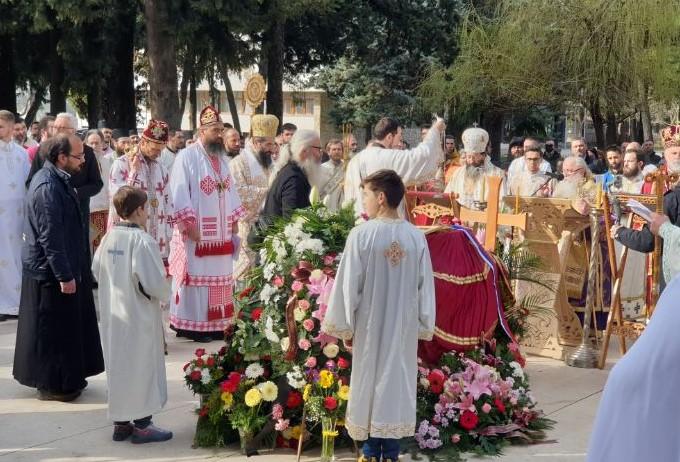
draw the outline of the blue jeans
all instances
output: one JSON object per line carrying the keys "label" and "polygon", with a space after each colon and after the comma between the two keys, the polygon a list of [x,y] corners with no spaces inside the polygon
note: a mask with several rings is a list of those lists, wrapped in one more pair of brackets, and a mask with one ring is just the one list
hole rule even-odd
{"label": "blue jeans", "polygon": [[390,459],[396,461],[398,458],[400,450],[399,439],[377,438],[370,437],[364,444],[362,450],[365,457],[369,459],[374,456],[377,460],[384,459]]}

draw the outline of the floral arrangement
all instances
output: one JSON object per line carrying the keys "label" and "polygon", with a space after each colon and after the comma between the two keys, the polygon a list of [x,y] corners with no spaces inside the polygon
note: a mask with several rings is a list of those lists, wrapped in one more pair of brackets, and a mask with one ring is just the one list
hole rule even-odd
{"label": "floral arrangement", "polygon": [[[196,393],[210,396],[199,412],[199,429],[212,438],[200,438],[206,445],[227,443],[228,439],[218,436],[237,429],[243,442],[259,432],[275,431],[277,447],[296,447],[300,439],[317,438],[322,442],[322,460],[331,460],[334,440],[341,432],[350,389],[351,354],[342,341],[320,332],[344,243],[356,220],[350,207],[332,215],[321,205],[296,211],[290,219],[277,221],[267,229],[259,250],[260,264],[252,271],[244,289],[235,295],[235,320],[227,335],[227,346],[212,355],[197,349],[196,357],[185,366],[186,384]],[[540,430],[550,423],[537,412],[523,371],[524,361],[515,345],[494,345],[490,352],[476,350],[463,355],[447,354],[434,369],[420,364],[418,392],[418,427],[412,450],[435,457],[454,458],[467,451],[496,455],[510,438],[532,439],[540,437]],[[305,431],[305,421],[312,423],[311,434]]]}
{"label": "floral arrangement", "polygon": [[438,367],[430,368],[420,364],[418,382],[418,424],[411,451],[430,455],[432,459],[449,460],[459,460],[461,453],[474,452],[484,455],[500,455],[503,446],[514,440],[528,442],[545,437],[543,431],[553,424],[534,408],[536,403],[529,389],[528,379],[523,369],[524,362],[515,344],[497,345],[490,343],[485,348],[465,353],[450,353],[443,356]]}

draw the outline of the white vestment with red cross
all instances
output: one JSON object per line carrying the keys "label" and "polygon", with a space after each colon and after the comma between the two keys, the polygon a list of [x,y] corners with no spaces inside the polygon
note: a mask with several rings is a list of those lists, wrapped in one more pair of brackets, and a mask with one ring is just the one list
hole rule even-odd
{"label": "white vestment with red cross", "polygon": [[[109,173],[109,198],[113,197],[119,188],[126,185],[141,189],[147,193],[147,201],[144,207],[148,215],[146,227],[146,231],[153,237],[159,245],[161,255],[164,260],[168,260],[169,250],[169,243],[172,236],[172,226],[173,206],[170,198],[169,177],[169,172],[160,161],[152,161],[144,157],[138,150],[134,155],[140,156],[142,161],[140,170],[134,174],[130,172],[130,159],[126,154],[114,160]],[[120,221],[112,203],[109,212],[107,230]]]}
{"label": "white vestment with red cross", "polygon": [[[170,273],[173,277],[173,295],[171,300],[170,323],[175,329],[193,332],[217,332],[227,327],[233,313],[233,256],[237,249],[232,234],[232,227],[245,213],[235,187],[233,178],[229,170],[227,156],[208,155],[199,140],[179,153],[174,164],[170,186],[175,212],[173,219],[175,227],[170,247]],[[194,226],[200,233],[200,239],[198,243],[188,238],[187,230]]]}

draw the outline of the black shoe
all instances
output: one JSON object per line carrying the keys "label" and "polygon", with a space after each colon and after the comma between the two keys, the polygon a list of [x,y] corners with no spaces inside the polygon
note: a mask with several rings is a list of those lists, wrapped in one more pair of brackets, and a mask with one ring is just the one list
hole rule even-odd
{"label": "black shoe", "polygon": [[56,393],[50,392],[46,390],[38,390],[38,400],[48,401],[71,402],[80,396],[82,390],[77,390],[72,392],[62,393]]}
{"label": "black shoe", "polygon": [[201,343],[209,343],[213,341],[213,340],[212,336],[208,335],[196,334],[191,336],[191,338],[194,342]]}
{"label": "black shoe", "polygon": [[114,424],[114,431],[112,437],[113,441],[123,441],[132,435],[134,428],[132,424],[128,423],[129,424]]}
{"label": "black shoe", "polygon": [[6,314],[0,314],[0,322],[3,322],[8,320],[9,318],[10,320],[10,315]]}

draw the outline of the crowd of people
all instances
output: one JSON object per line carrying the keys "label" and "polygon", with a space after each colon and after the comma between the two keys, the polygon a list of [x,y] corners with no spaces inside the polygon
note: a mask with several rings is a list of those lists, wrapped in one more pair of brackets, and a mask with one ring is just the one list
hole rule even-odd
{"label": "crowd of people", "polygon": [[[362,254],[390,255],[379,274],[396,274],[401,282],[370,280],[385,294],[411,289],[422,292],[421,318],[414,318],[409,346],[432,331],[433,290],[429,281],[427,247],[404,218],[403,200],[405,189],[453,193],[462,206],[483,210],[487,201],[486,177],[503,177],[500,199],[508,195],[569,199],[576,211],[584,215],[594,206],[598,188],[608,192],[653,193],[655,186],[645,175],[657,169],[668,174],[680,174],[680,126],[663,131],[664,156],[655,155],[652,142],[608,146],[603,156],[591,154],[585,139],[572,140],[570,154],[562,157],[554,140],[515,138],[510,141],[506,170],[491,163],[488,132],[475,126],[462,132],[460,151],[441,118],[422,129],[420,142],[410,150],[403,139],[403,126],[395,119],[386,116],[375,125],[372,138],[362,151],[355,137],[328,139],[324,146],[317,132],[283,124],[274,115],[254,114],[247,139],[221,119],[220,112],[209,105],[201,111],[197,132],[192,136],[159,120],[151,120],[142,133],[123,134],[107,128],[87,130],[79,135],[76,117],[68,113],[46,116],[29,128],[9,111],[0,111],[0,167],[6,172],[0,183],[0,223],[5,229],[0,267],[0,321],[19,316],[13,374],[21,384],[38,389],[38,399],[71,402],[87,387],[87,378],[108,369],[109,417],[115,422],[113,440],[141,443],[171,439],[172,433],[154,426],[150,417],[167,402],[164,359],[165,332],[162,311],[169,311],[169,327],[178,335],[200,343],[222,338],[234,315],[233,291],[259,259],[254,247],[272,221],[321,200],[331,211],[353,202],[355,213],[377,219],[350,236],[338,276],[361,286],[356,274],[367,276]],[[667,216],[656,216],[651,226],[638,230],[615,227],[610,232],[622,243],[641,252],[651,252],[655,233],[672,241],[678,220],[676,193],[668,197]],[[385,301],[365,299],[347,291],[332,295],[329,330],[346,339],[364,335],[364,327],[343,316],[352,308],[359,311],[385,309]],[[351,402],[348,422],[360,440],[379,435],[377,416],[364,415],[366,389]],[[384,437],[368,440],[364,453],[369,457],[389,446],[389,459],[394,457],[394,445]],[[390,239],[391,252],[367,244]],[[667,281],[675,274],[673,261],[664,261]],[[418,264],[401,261],[401,255],[416,252]],[[402,429],[406,413],[389,424]],[[387,368],[389,363],[363,364],[363,368]],[[99,328],[94,296],[98,287]],[[395,383],[409,378],[397,373]],[[396,432],[406,437],[412,429]],[[364,369],[355,362],[357,375]],[[410,361],[403,370],[415,368]],[[410,349],[403,358],[413,358]]]}

